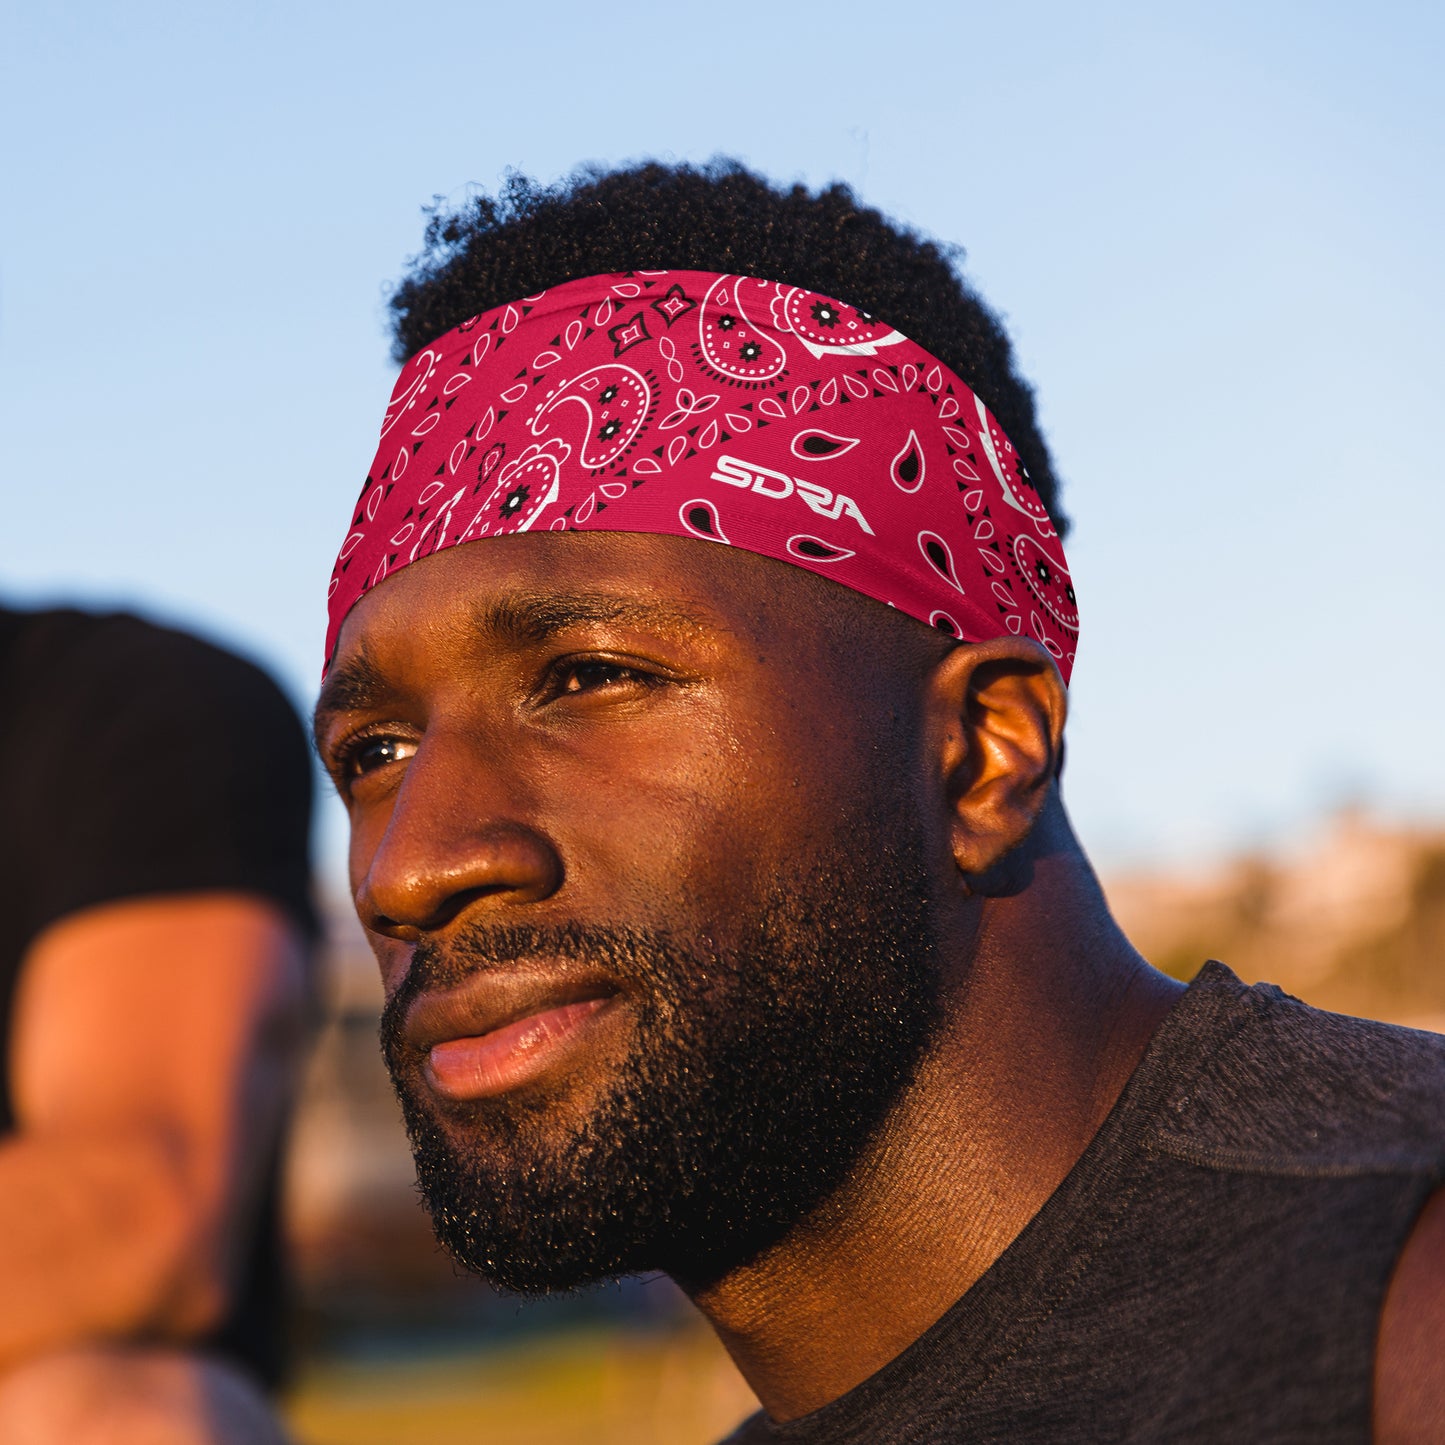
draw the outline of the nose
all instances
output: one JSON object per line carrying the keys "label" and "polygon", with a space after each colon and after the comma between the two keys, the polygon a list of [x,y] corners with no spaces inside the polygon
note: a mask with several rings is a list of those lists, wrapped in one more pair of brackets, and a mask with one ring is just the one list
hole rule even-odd
{"label": "nose", "polygon": [[367,930],[405,942],[415,942],[421,935],[441,929],[466,909],[483,902],[502,906],[542,901],[561,888],[564,868],[558,850],[542,830],[526,817],[528,810],[496,769],[483,766],[473,749],[428,736],[411,761],[380,840],[365,865],[354,895],[358,914]]}

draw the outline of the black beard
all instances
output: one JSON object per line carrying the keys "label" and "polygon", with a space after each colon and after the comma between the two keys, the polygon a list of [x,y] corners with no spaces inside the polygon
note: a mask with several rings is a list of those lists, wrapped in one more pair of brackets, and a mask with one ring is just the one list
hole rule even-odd
{"label": "black beard", "polygon": [[[923,878],[921,850],[873,847],[855,831],[840,844],[830,869],[770,891],[729,948],[652,929],[590,926],[474,926],[439,945],[424,939],[382,1017],[381,1039],[415,1155],[420,1186],[439,1239],[461,1265],[519,1294],[565,1290],[621,1275],[660,1270],[694,1288],[708,1285],[774,1244],[839,1188],[917,1068],[938,1014],[937,988],[924,890],[903,881]],[[406,1009],[426,989],[529,958],[583,960],[613,976],[636,1011],[635,1044],[613,1084],[584,1122],[565,1138],[548,1138],[546,1102],[503,1095],[443,1124],[400,1034]]]}

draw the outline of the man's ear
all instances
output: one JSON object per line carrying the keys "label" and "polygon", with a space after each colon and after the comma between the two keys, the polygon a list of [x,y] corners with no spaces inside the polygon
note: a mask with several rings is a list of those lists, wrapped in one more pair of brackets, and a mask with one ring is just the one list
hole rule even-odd
{"label": "man's ear", "polygon": [[1029,639],[1007,638],[954,647],[936,666],[928,681],[929,731],[942,779],[953,858],[960,873],[972,881],[987,875],[1028,836],[1055,785],[1061,763],[1067,694],[1055,662],[1044,648]]}

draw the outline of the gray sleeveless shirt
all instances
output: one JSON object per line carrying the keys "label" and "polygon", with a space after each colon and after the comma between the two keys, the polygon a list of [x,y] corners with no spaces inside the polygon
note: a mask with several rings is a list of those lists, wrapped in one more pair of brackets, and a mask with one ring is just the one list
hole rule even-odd
{"label": "gray sleeveless shirt", "polygon": [[1425,1200],[1445,1179],[1445,1038],[1323,1013],[1269,986],[1245,987],[1227,968],[1212,962],[1176,1004],[1102,1128],[1070,1174],[1009,1249],[942,1319],[875,1375],[824,1408],[781,1427],[756,1414],[729,1439],[735,1445],[891,1445],[895,1442],[1252,1442],[1331,1445],[1370,1440],[1373,1359],[1379,1314],[1393,1264]]}

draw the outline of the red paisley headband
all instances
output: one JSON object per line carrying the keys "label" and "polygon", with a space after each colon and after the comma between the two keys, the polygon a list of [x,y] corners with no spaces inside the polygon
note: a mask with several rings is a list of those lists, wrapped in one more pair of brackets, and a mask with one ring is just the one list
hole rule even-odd
{"label": "red paisley headband", "polygon": [[886,323],[842,302],[781,283],[694,271],[638,271],[579,279],[474,317],[420,351],[403,367],[384,420],[379,447],[335,566],[329,590],[328,666],[345,616],[363,595],[390,573],[445,547],[518,532],[577,530],[668,534],[738,546],[824,575],[968,642],[1017,634],[1047,647],[1068,681],[1077,640],[1077,607],[1059,538],[1015,451],[984,404],[956,374]]}

